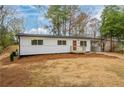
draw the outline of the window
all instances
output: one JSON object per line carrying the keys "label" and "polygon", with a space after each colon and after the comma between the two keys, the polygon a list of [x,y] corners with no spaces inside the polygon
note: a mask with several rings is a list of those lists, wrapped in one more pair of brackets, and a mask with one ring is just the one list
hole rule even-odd
{"label": "window", "polygon": [[43,40],[38,40],[38,45],[43,45]]}
{"label": "window", "polygon": [[31,41],[32,45],[43,45],[43,40],[33,40]]}
{"label": "window", "polygon": [[66,41],[64,39],[63,44],[64,45],[66,45]]}
{"label": "window", "polygon": [[58,41],[58,45],[61,45],[61,41],[59,39]]}
{"label": "window", "polygon": [[87,46],[87,42],[85,41],[80,41],[80,46],[85,46],[86,47]]}
{"label": "window", "polygon": [[66,40],[58,40],[58,45],[66,45]]}
{"label": "window", "polygon": [[32,45],[37,45],[37,40],[32,40]]}

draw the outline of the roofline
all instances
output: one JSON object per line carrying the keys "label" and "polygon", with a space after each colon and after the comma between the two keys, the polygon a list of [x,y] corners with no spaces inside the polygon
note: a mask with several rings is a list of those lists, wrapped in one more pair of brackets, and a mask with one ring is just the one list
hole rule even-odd
{"label": "roofline", "polygon": [[18,33],[16,36],[22,37],[20,36],[24,37],[22,36],[27,37],[40,37],[53,38],[68,38],[81,39],[94,39],[101,40],[101,38],[93,38],[89,37],[75,36],[60,36],[54,35],[50,35],[36,34],[30,34],[22,33]]}

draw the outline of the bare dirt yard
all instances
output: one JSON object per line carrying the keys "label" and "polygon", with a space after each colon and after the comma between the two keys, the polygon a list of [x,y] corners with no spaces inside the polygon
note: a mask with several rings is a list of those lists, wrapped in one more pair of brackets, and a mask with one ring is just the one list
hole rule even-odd
{"label": "bare dirt yard", "polygon": [[[31,56],[23,57],[19,59],[17,58],[14,62],[10,62],[8,56],[5,57],[0,59],[0,86],[32,86],[37,87],[54,86],[58,87],[62,86],[67,87],[67,86],[72,87],[92,87],[99,86],[99,87],[103,86],[107,87],[108,86],[124,86],[124,59],[113,55],[111,57],[111,55],[92,53],[88,53],[90,54],[61,54],[43,55]],[[123,55],[120,56],[123,57]]]}

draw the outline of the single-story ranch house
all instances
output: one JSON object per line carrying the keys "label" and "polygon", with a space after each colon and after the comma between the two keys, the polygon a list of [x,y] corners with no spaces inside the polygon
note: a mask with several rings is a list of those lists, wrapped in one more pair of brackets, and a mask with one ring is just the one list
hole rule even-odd
{"label": "single-story ranch house", "polygon": [[17,35],[19,39],[19,54],[20,56],[27,55],[45,54],[60,53],[68,53],[73,52],[80,53],[94,51],[101,51],[101,47],[100,43],[101,39],[99,38],[82,37],[80,36],[81,37],[73,36],[62,36],[48,35],[34,34],[30,34],[21,33],[17,34]]}

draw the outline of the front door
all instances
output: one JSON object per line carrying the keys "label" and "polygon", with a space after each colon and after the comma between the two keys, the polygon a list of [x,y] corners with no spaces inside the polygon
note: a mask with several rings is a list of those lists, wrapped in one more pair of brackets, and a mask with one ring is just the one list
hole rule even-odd
{"label": "front door", "polygon": [[77,48],[77,41],[75,40],[73,40],[73,50],[76,50]]}

